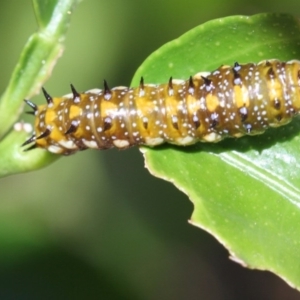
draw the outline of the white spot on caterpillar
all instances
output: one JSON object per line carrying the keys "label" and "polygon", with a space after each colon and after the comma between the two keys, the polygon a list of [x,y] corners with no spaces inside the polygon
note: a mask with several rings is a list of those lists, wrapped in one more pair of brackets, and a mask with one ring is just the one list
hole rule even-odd
{"label": "white spot on caterpillar", "polygon": [[140,89],[139,92],[139,97],[144,97],[145,96],[145,92],[144,89]]}
{"label": "white spot on caterpillar", "polygon": [[241,107],[239,110],[241,114],[246,115],[247,115],[248,111],[246,107]]}
{"label": "white spot on caterpillar", "polygon": [[237,71],[241,70],[241,65],[236,64],[238,65],[234,66],[234,70]]}
{"label": "white spot on caterpillar", "polygon": [[112,94],[110,93],[106,93],[104,96],[105,101],[106,100],[110,100],[112,98]]}
{"label": "white spot on caterpillar", "polygon": [[164,141],[164,139],[159,137],[155,138],[151,138],[147,137],[145,139],[146,145],[151,146],[155,146],[163,143]]}
{"label": "white spot on caterpillar", "polygon": [[203,137],[204,140],[208,142],[216,142],[222,139],[222,137],[218,134],[214,132],[212,132],[208,134]]}
{"label": "white spot on caterpillar", "polygon": [[187,136],[182,138],[177,138],[176,141],[177,144],[180,145],[189,145],[195,143],[196,139],[191,136]]}
{"label": "white spot on caterpillar", "polygon": [[97,143],[94,141],[88,141],[84,139],[82,139],[82,142],[85,143],[83,144],[89,148],[96,149],[98,149],[99,148]]}
{"label": "white spot on caterpillar", "polygon": [[59,145],[60,145],[65,148],[70,149],[76,149],[78,148],[75,143],[71,140],[65,141],[66,140],[61,140],[60,142],[59,140]]}
{"label": "white spot on caterpillar", "polygon": [[123,149],[121,148],[126,148],[130,145],[129,141],[125,140],[117,139],[113,141],[113,145],[114,143],[115,147],[119,148]]}
{"label": "white spot on caterpillar", "polygon": [[52,153],[59,154],[65,152],[62,150],[64,149],[60,147],[55,145],[49,145],[47,149],[48,151]]}
{"label": "white spot on caterpillar", "polygon": [[236,85],[240,85],[242,82],[240,78],[236,78],[235,80],[234,78],[234,84]]}
{"label": "white spot on caterpillar", "polygon": [[211,91],[213,87],[211,85],[207,86],[206,84],[205,88],[207,92]]}
{"label": "white spot on caterpillar", "polygon": [[172,118],[172,123],[174,124],[178,123],[178,117],[175,115],[173,115]]}

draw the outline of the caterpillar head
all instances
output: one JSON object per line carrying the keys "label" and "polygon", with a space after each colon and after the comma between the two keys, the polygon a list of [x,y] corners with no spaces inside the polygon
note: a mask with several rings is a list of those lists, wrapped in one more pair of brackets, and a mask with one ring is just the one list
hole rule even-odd
{"label": "caterpillar head", "polygon": [[[80,150],[87,149],[82,145],[76,144],[71,137],[71,133],[73,133],[77,130],[76,122],[71,122],[71,124],[65,124],[63,117],[63,110],[65,110],[64,103],[72,98],[76,101],[76,99],[80,99],[81,96],[71,84],[72,93],[60,98],[54,98],[49,95],[43,87],[42,90],[47,102],[46,104],[38,106],[30,101],[28,100],[23,100],[34,110],[28,113],[35,115],[34,133],[22,146],[33,144],[24,151],[27,151],[36,148],[42,148],[56,154],[61,154],[68,155]],[[78,111],[73,113],[79,114],[81,112]]]}

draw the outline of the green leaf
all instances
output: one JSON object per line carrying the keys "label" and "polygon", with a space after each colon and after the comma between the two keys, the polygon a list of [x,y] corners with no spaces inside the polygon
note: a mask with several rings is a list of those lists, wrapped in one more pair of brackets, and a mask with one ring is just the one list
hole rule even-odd
{"label": "green leaf", "polygon": [[26,125],[20,123],[14,127],[19,127],[19,130],[14,130],[3,139],[0,144],[0,160],[1,162],[0,177],[4,177],[10,175],[22,172],[25,172],[41,168],[57,159],[57,156],[51,155],[45,155],[45,151],[33,150],[26,153],[20,146],[26,139],[28,136],[28,134],[24,128],[21,128]]}
{"label": "green leaf", "polygon": [[[276,129],[269,129],[264,135],[253,137],[244,137],[240,139],[230,139],[216,144],[200,143],[186,148],[167,145],[153,149],[142,147],[147,166],[152,174],[175,184],[178,188],[189,196],[194,205],[194,211],[190,222],[194,225],[200,227],[214,235],[230,252],[232,259],[247,267],[273,271],[293,286],[300,288],[300,250],[300,165],[299,136],[300,126],[298,118],[287,126]],[[170,76],[183,79],[200,71],[212,71],[223,64],[258,62],[264,59],[276,58],[284,61],[300,58],[300,27],[299,20],[289,15],[277,14],[260,14],[252,17],[238,16],[211,21],[196,28],[162,47],[150,56],[137,71],[132,82],[133,87],[137,85],[142,75],[146,82],[157,83],[167,82]]]}
{"label": "green leaf", "polygon": [[[23,99],[31,97],[40,91],[41,87],[50,75],[57,60],[62,54],[64,47],[63,43],[67,29],[69,26],[71,14],[75,6],[81,0],[34,0],[33,3],[39,27],[39,30],[30,37],[21,54],[18,62],[14,70],[7,88],[1,98],[0,103],[0,118],[1,122],[0,131],[0,139],[4,136],[20,116],[24,104]],[[7,153],[0,157],[0,166],[5,166],[5,169],[0,173],[8,175],[7,171],[10,170],[11,174],[44,166],[54,160],[52,155],[45,151],[37,156],[25,152],[19,153],[16,157],[13,153],[9,159],[10,152],[7,148]],[[27,161],[31,156],[31,169],[29,164],[22,166],[22,162]],[[8,161],[13,162],[10,169],[7,165]],[[19,147],[23,143],[18,143]],[[14,138],[15,134],[11,133]]]}

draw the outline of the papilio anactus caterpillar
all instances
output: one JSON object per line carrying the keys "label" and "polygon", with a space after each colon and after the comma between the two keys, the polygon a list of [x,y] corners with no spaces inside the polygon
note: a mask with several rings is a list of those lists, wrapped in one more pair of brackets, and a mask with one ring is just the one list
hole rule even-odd
{"label": "papilio anactus caterpillar", "polygon": [[156,146],[165,142],[178,145],[188,145],[198,142],[217,142],[227,137],[238,137],[263,133],[269,127],[276,127],[290,122],[293,116],[299,112],[300,106],[300,61],[296,60],[285,62],[273,59],[257,63],[240,64],[236,63],[232,66],[222,66],[210,73],[202,72],[186,80],[169,79],[168,83],[158,85],[150,84],[145,84],[143,78],[137,88],[117,87],[110,89],[105,81],[103,90],[95,89],[80,93],[71,85],[72,93],[60,98],[53,98],[43,89],[48,104],[37,106],[30,101],[25,100],[33,109],[35,117],[35,134],[22,145],[33,143],[29,149],[40,147],[54,153],[67,155],[86,148],[105,149],[115,147],[123,149],[136,145]]}

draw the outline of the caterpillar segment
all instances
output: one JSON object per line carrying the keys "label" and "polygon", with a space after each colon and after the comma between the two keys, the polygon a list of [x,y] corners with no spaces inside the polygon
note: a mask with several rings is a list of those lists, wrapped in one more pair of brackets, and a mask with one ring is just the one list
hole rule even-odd
{"label": "caterpillar segment", "polygon": [[184,146],[199,142],[217,142],[227,137],[240,137],[246,135],[254,135],[263,133],[267,128],[280,126],[290,122],[293,116],[299,112],[300,106],[300,61],[294,60],[283,62],[274,59],[257,63],[240,64],[236,63],[232,66],[222,66],[212,72],[200,72],[186,80],[181,80],[170,78],[166,84],[145,84],[142,77],[138,88],[121,87],[110,88],[105,80],[103,89],[95,89],[80,93],[71,85],[72,93],[59,98],[52,97],[43,89],[47,104],[38,106],[27,100],[24,101],[32,108],[35,117],[35,133],[22,146],[31,144],[30,149],[38,147],[54,153],[68,155],[80,150],[89,148],[98,149],[108,149],[114,147],[122,149],[137,145],[155,146],[164,143],[169,143]]}

